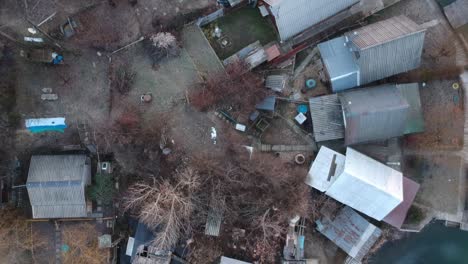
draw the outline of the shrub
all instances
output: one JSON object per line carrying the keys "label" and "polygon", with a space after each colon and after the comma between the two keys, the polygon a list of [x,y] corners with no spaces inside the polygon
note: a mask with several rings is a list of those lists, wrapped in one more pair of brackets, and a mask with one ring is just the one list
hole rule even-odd
{"label": "shrub", "polygon": [[96,174],[95,178],[95,182],[88,190],[88,196],[94,201],[100,200],[104,205],[108,205],[112,204],[113,198],[115,191],[114,186],[114,182],[111,174]]}

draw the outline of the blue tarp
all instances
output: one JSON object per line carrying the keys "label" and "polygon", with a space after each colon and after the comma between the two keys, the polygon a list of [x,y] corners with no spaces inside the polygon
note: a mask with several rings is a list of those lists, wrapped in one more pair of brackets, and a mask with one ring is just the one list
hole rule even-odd
{"label": "blue tarp", "polygon": [[65,123],[65,118],[40,118],[36,119],[26,119],[25,121],[25,125],[28,130],[32,133],[51,132],[56,131],[54,132],[59,132],[63,133],[65,128],[67,128],[67,125]]}

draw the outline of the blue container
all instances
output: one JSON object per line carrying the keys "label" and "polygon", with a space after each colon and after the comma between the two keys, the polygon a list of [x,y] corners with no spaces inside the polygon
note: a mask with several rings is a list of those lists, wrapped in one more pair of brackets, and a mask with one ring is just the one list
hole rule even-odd
{"label": "blue container", "polygon": [[308,111],[308,106],[306,105],[298,105],[297,108],[297,112],[300,113],[306,114]]}
{"label": "blue container", "polygon": [[306,85],[307,89],[311,89],[315,88],[317,84],[315,80],[313,79],[309,79],[306,81]]}

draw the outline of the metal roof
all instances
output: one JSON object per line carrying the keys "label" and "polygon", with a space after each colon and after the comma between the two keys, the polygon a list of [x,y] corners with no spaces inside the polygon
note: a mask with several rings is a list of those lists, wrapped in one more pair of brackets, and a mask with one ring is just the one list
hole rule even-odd
{"label": "metal roof", "polygon": [[347,33],[342,37],[336,38],[318,45],[326,70],[330,78],[332,89],[335,92],[341,91],[359,86],[419,67],[424,43],[426,29],[404,16],[399,16],[375,23]]}
{"label": "metal roof", "polygon": [[359,74],[359,68],[352,53],[346,45],[346,40],[343,36],[318,44],[318,48],[323,62],[324,63],[332,85],[332,90],[335,92],[341,91],[350,88],[355,87],[360,85]]}
{"label": "metal roof", "polygon": [[88,166],[90,166],[90,161],[86,155],[34,155],[31,159],[27,183],[38,182],[59,182],[78,181],[82,181],[87,173]]}
{"label": "metal roof", "polygon": [[222,200],[212,199],[210,203],[210,209],[208,213],[205,228],[205,233],[206,235],[215,236],[219,236],[221,227],[221,225],[223,218],[223,210],[224,200]]}
{"label": "metal roof", "polygon": [[285,87],[287,79],[288,79],[287,76],[283,75],[268,75],[265,81],[265,87],[266,87],[273,90],[274,91],[278,92],[282,92]]}
{"label": "metal roof", "polygon": [[325,192],[341,174],[344,169],[345,160],[345,156],[322,145],[308,173],[306,180],[306,184],[322,192]]}
{"label": "metal roof", "polygon": [[347,148],[345,164],[343,172],[327,190],[326,194],[338,201],[380,221],[399,205],[403,200],[403,178],[402,173],[391,168],[351,148]]}
{"label": "metal roof", "polygon": [[424,118],[420,98],[419,87],[419,83],[410,83],[406,84],[401,84],[395,85],[410,106],[404,133],[407,134],[423,132],[425,128]]}
{"label": "metal roof", "polygon": [[407,177],[403,177],[403,202],[399,205],[384,218],[383,221],[397,228],[401,228],[406,218],[408,212],[413,202],[420,187],[420,185]]}
{"label": "metal roof", "polygon": [[260,110],[269,111],[275,111],[276,101],[276,97],[274,96],[267,96],[265,99],[256,105],[256,109]]}
{"label": "metal roof", "polygon": [[326,0],[265,0],[264,2],[268,4],[275,21],[281,40],[285,41],[318,23],[334,15],[360,1],[358,0],[336,0],[332,1]]}
{"label": "metal roof", "polygon": [[343,116],[342,107],[337,94],[328,95],[312,98],[309,99],[310,112],[312,120],[314,137],[316,142],[338,139],[344,138],[344,123]]}
{"label": "metal roof", "polygon": [[90,182],[91,170],[91,164],[89,158],[84,155],[50,155],[46,156],[32,156],[26,185],[32,208],[33,218],[64,218],[87,217],[85,193],[85,186]]}
{"label": "metal roof", "polygon": [[349,207],[345,207],[340,210],[334,219],[324,218],[320,221],[317,221],[317,230],[333,242],[355,260],[360,261],[365,256],[381,235],[381,230],[370,223]]}
{"label": "metal roof", "polygon": [[360,50],[383,44],[402,37],[419,32],[425,31],[425,28],[420,26],[404,15],[394,17],[368,25],[353,31],[345,34],[352,42],[356,48],[360,49]]}
{"label": "metal roof", "polygon": [[345,123],[345,141],[346,145],[387,139],[404,135],[406,127],[408,115],[410,111],[410,106],[399,90],[395,85],[383,85],[381,86],[358,89],[339,94],[338,96],[343,108]]}

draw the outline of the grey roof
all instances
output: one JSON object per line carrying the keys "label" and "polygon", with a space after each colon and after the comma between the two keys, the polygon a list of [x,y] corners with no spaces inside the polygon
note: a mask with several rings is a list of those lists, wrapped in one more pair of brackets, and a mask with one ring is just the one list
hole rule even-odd
{"label": "grey roof", "polygon": [[325,0],[266,0],[264,2],[268,4],[271,12],[275,19],[276,24],[281,40],[284,41],[296,35],[318,23],[334,15],[360,1],[357,0],[335,0],[333,1]]}
{"label": "grey roof", "polygon": [[344,138],[344,125],[342,107],[337,94],[328,95],[312,98],[310,98],[309,101],[310,110],[313,126],[314,137],[317,142],[338,139]]}
{"label": "grey roof", "polygon": [[407,122],[407,117],[410,111],[410,106],[395,85],[383,85],[375,87],[358,89],[339,94],[339,98],[343,108],[345,123],[345,141],[346,145],[387,139],[404,135]]}
{"label": "grey roof", "polygon": [[265,87],[266,87],[273,90],[274,91],[278,92],[282,92],[285,87],[287,79],[288,79],[287,76],[283,75],[268,75],[265,81]]}
{"label": "grey roof", "polygon": [[276,97],[274,96],[267,96],[266,98],[256,105],[256,109],[260,110],[269,111],[275,111],[276,101]]}
{"label": "grey roof", "polygon": [[86,167],[90,164],[86,164],[88,157],[85,155],[36,155],[31,158],[27,183],[36,182],[53,182],[79,181],[83,180]]}
{"label": "grey roof", "polygon": [[410,110],[407,117],[407,121],[404,134],[408,134],[422,132],[423,132],[425,128],[424,118],[420,98],[419,87],[419,83],[410,83],[406,84],[400,84],[396,85],[402,95],[406,100],[410,106]]}
{"label": "grey roof", "polygon": [[206,235],[215,236],[219,236],[221,227],[221,225],[223,218],[223,210],[224,200],[218,200],[212,199],[211,203],[210,204],[210,209],[208,213],[205,228],[205,233]]}
{"label": "grey roof", "polygon": [[359,86],[397,74],[417,68],[420,64],[425,35],[425,29],[415,23],[405,16],[398,16],[366,26],[351,32],[346,33],[343,37],[339,37],[318,45],[334,92],[340,91]]}
{"label": "grey roof", "polygon": [[447,18],[452,26],[452,27],[456,29],[465,25],[468,24],[468,0],[457,0],[452,3],[451,4],[444,7],[444,11]]}
{"label": "grey roof", "polygon": [[47,156],[32,156],[29,170],[28,179],[26,184],[30,201],[31,202],[33,218],[62,218],[87,217],[86,209],[85,186],[90,182],[91,166],[89,158],[84,155],[49,155]]}
{"label": "grey roof", "polygon": [[332,86],[333,91],[336,92],[344,90],[350,87],[354,87],[359,86],[359,68],[354,58],[352,53],[346,45],[345,37],[339,37],[322,43],[321,42],[318,46],[324,64],[325,64]]}
{"label": "grey roof", "polygon": [[317,223],[317,230],[333,242],[350,256],[359,262],[365,256],[381,235],[381,230],[370,223],[349,207],[345,207],[339,211],[339,212],[334,219],[324,218]]}

